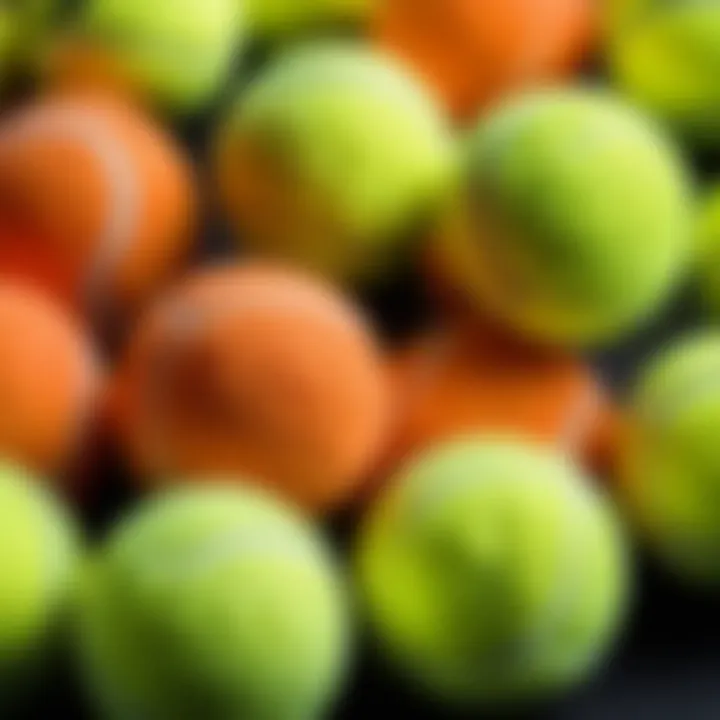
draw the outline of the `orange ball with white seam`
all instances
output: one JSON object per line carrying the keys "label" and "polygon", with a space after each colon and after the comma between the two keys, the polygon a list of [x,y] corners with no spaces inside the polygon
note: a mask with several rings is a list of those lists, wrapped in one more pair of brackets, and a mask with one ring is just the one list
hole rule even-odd
{"label": "orange ball with white seam", "polygon": [[43,295],[21,285],[2,280],[0,284],[0,442],[0,457],[15,461],[41,474],[56,477],[72,469],[88,433],[100,384],[100,366],[92,345],[72,319]]}
{"label": "orange ball with white seam", "polygon": [[[189,163],[171,138],[144,116],[120,101],[88,96],[56,96],[21,109],[0,123],[0,228],[8,229],[4,237],[20,236],[34,239],[23,250],[32,256],[45,258],[65,280],[72,279],[75,304],[85,310],[125,318],[131,315],[171,277],[188,253],[195,220],[195,196]],[[9,255],[17,259],[18,253],[0,251],[0,262]]]}
{"label": "orange ball with white seam", "polygon": [[390,356],[387,366],[393,400],[393,420],[389,444],[376,474],[381,478],[397,469],[405,460],[430,446],[465,435],[510,435],[558,447],[594,470],[605,473],[613,470],[616,437],[619,430],[620,417],[593,371],[581,361],[567,354],[531,348],[488,327],[472,331],[460,324],[423,338]]}
{"label": "orange ball with white seam", "polygon": [[376,460],[387,431],[387,389],[377,342],[360,312],[333,288],[299,272],[263,264],[250,263],[200,272],[169,291],[140,322],[110,393],[109,414],[128,458],[146,484],[154,487],[185,478],[248,477],[315,512],[329,511],[350,502]]}

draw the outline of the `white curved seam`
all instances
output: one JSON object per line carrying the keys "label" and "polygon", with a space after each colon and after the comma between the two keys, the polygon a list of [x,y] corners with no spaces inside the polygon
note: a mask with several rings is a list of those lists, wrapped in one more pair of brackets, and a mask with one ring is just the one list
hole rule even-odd
{"label": "white curved seam", "polygon": [[557,444],[561,451],[572,458],[576,458],[583,445],[583,441],[590,435],[592,426],[600,408],[599,388],[592,382],[584,391],[572,408],[559,435]]}
{"label": "white curved seam", "polygon": [[104,296],[105,286],[112,271],[127,252],[136,230],[140,211],[140,197],[139,178],[129,160],[128,154],[116,139],[108,133],[101,120],[83,113],[82,109],[66,106],[39,113],[18,118],[0,135],[0,146],[27,143],[35,138],[60,134],[79,142],[88,149],[101,168],[109,199],[107,215],[95,243],[96,251],[91,259],[85,280],[84,299],[92,307],[92,301]]}
{"label": "white curved seam", "polygon": [[576,506],[576,500],[580,503],[588,503],[584,488],[572,485],[569,489],[569,495],[564,504],[563,520],[560,524],[559,556],[556,560],[556,565],[553,581],[547,596],[538,614],[540,621],[528,634],[521,639],[519,647],[519,658],[531,665],[536,658],[542,657],[548,645],[552,646],[563,621],[575,612],[577,603],[585,590],[578,575],[578,562],[583,556],[585,548],[578,538],[586,538],[585,525],[580,522],[584,515]]}
{"label": "white curved seam", "polygon": [[[303,317],[311,314],[316,318],[326,322],[328,326],[346,329],[349,325],[359,327],[361,331],[370,332],[370,328],[367,322],[361,315],[348,311],[331,297],[316,296],[308,292],[286,293],[270,298],[259,298],[248,293],[229,303],[215,309],[212,318],[227,316],[236,317],[259,311],[272,313],[292,318],[294,316]],[[172,328],[187,334],[198,331],[204,325],[201,319],[206,319],[209,314],[205,309],[193,307],[185,302],[180,305],[168,307],[164,321]]]}
{"label": "white curved seam", "polygon": [[207,539],[198,547],[193,555],[180,557],[174,563],[166,561],[160,564],[142,568],[156,581],[162,581],[200,577],[229,562],[245,562],[259,559],[266,560],[274,559],[291,561],[306,560],[311,558],[308,547],[298,541],[298,536],[293,533],[283,533],[279,535],[268,535],[259,533],[251,528],[231,528]]}

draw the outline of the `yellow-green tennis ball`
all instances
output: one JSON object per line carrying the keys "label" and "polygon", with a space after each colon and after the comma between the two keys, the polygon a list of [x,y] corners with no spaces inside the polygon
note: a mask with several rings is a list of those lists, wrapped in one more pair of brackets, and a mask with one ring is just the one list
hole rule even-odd
{"label": "yellow-green tennis ball", "polygon": [[689,174],[675,150],[646,118],[606,95],[578,89],[545,91],[508,102],[478,126],[468,143],[462,201],[456,226],[442,236],[447,272],[483,310],[492,312],[514,329],[543,342],[574,345],[592,345],[614,340],[653,313],[669,296],[686,269],[692,231],[692,209]]}
{"label": "yellow-green tennis ball", "polygon": [[305,35],[310,32],[336,27],[349,28],[362,26],[368,18],[373,7],[379,0],[241,0],[245,8],[250,29],[258,37],[265,40],[280,40]]}
{"label": "yellow-green tennis ball", "polygon": [[339,689],[347,660],[348,626],[343,586],[325,545],[305,520],[256,490],[210,486],[182,489],[154,499],[115,531],[89,571],[81,596],[81,650],[89,681],[103,717],[125,719],[182,720],[244,718],[255,720],[307,720],[324,716]]}
{"label": "yellow-green tennis ball", "polygon": [[[648,8],[651,7],[655,0],[603,0],[602,11],[599,16],[602,32],[605,37],[610,36],[622,28],[633,22],[646,13]],[[680,0],[681,3],[686,0]]]}
{"label": "yellow-green tennis ball", "polygon": [[6,9],[0,9],[0,80],[4,82],[12,52],[13,38],[14,30],[12,18]]}
{"label": "yellow-green tennis ball", "polygon": [[200,110],[217,95],[227,78],[244,36],[244,25],[238,0],[90,0],[82,3],[56,44],[49,72],[66,85],[108,87],[133,94],[162,107],[183,112]]}
{"label": "yellow-green tennis ball", "polygon": [[720,71],[720,3],[706,0],[681,0],[670,2],[663,0],[610,0],[607,45],[610,65],[620,87],[633,99],[689,136],[705,143],[720,144],[720,86],[717,81]]}
{"label": "yellow-green tennis ball", "polygon": [[42,53],[42,47],[47,40],[48,33],[59,4],[59,0],[23,0],[16,3],[4,3],[0,8],[0,78],[4,80],[5,76],[31,71]]}
{"label": "yellow-green tennis ball", "polygon": [[622,497],[648,543],[668,566],[680,576],[700,583],[719,585],[720,579],[720,444],[717,437],[720,424],[720,332],[707,331],[678,341],[653,360],[639,381],[633,405],[633,412],[622,455]]}
{"label": "yellow-green tennis ball", "polygon": [[695,272],[702,297],[709,311],[715,316],[720,318],[720,186],[715,186],[707,194],[699,208],[696,230],[696,247]]}
{"label": "yellow-green tennis ball", "polygon": [[67,606],[73,591],[78,551],[78,540],[73,523],[63,509],[41,486],[40,482],[15,466],[4,464],[0,466],[0,697],[5,698],[8,690],[27,672],[40,666],[56,635],[57,625]]}
{"label": "yellow-green tennis ball", "polygon": [[468,439],[437,447],[405,470],[374,509],[360,536],[357,576],[370,621],[381,647],[408,677],[449,703],[469,704],[527,702],[558,693],[586,679],[606,657],[623,617],[628,591],[628,576],[624,545],[614,514],[596,489],[567,460],[544,449],[512,442]]}
{"label": "yellow-green tennis ball", "polygon": [[419,85],[392,61],[354,44],[321,43],[286,53],[240,99],[221,129],[215,152],[218,181],[223,203],[244,244],[255,252],[293,262],[339,280],[372,279],[394,265],[434,219],[450,183],[455,151],[445,118]]}

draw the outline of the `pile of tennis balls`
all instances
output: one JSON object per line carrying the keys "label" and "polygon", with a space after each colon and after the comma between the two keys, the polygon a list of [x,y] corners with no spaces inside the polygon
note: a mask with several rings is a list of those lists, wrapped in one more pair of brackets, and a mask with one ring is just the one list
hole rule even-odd
{"label": "pile of tennis balls", "polygon": [[[711,590],[720,584],[720,335],[720,191],[705,171],[720,143],[720,5],[699,0],[518,0],[495,2],[379,0],[29,0],[0,7],[0,713],[20,718],[54,666],[71,667],[93,716],[116,720],[321,720],[340,708],[364,652],[370,653],[394,684],[434,701],[438,715],[525,707],[562,697],[604,670],[633,616],[635,548],[646,550],[677,582]],[[705,326],[660,347],[623,398],[594,366],[593,353],[617,348],[658,322],[683,293],[691,295]],[[409,274],[431,305],[399,336],[387,331],[394,310],[417,304],[405,294]]]}

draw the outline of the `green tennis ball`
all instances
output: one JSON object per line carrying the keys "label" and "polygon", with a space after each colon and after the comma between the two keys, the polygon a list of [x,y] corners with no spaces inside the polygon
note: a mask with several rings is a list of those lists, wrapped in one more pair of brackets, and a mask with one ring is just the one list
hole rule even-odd
{"label": "green tennis ball", "polygon": [[362,532],[358,552],[358,577],[371,625],[384,651],[409,677],[448,703],[481,704],[525,703],[560,692],[590,676],[606,656],[624,615],[628,580],[624,545],[614,516],[604,499],[567,460],[543,449],[516,443],[469,439],[438,447],[406,469],[376,506]]}
{"label": "green tennis ball", "polygon": [[377,0],[241,0],[246,10],[250,28],[258,37],[268,40],[283,39],[305,34],[310,31],[332,27],[356,27],[362,25],[367,19]]}
{"label": "green tennis ball", "polygon": [[706,0],[687,0],[671,2],[664,0],[611,0],[608,5],[609,20],[608,52],[609,62],[619,85],[630,97],[690,137],[705,143],[720,144],[720,87],[717,81],[720,70],[720,4]]}
{"label": "green tennis ball", "polygon": [[696,273],[702,297],[709,311],[715,316],[720,317],[720,185],[712,188],[700,205],[698,214],[696,238]]}
{"label": "green tennis ball", "polygon": [[[612,34],[632,23],[647,13],[648,10],[657,0],[604,0],[602,6],[602,10],[598,18],[600,21],[603,34],[607,37],[612,37]],[[680,0],[680,2],[685,2],[685,0]]]}
{"label": "green tennis ball", "polygon": [[287,260],[340,280],[365,280],[387,271],[407,251],[436,216],[453,172],[454,146],[444,117],[416,82],[390,60],[353,44],[321,43],[287,53],[242,96],[221,129],[216,149],[216,164],[220,191],[228,214],[246,245],[262,254]]}
{"label": "green tennis ball", "polygon": [[514,329],[544,342],[574,345],[590,345],[610,341],[631,330],[662,304],[684,274],[689,254],[692,221],[690,179],[675,150],[651,124],[633,110],[604,95],[576,89],[543,92],[511,101],[480,124],[468,142],[462,202],[440,249],[448,273],[485,310],[493,312]]}
{"label": "green tennis ball", "polygon": [[92,0],[87,0],[74,15],[56,54],[63,69],[59,72],[84,81],[88,76],[97,81],[97,75],[107,74],[110,81],[129,86],[141,95],[167,108],[187,112],[201,109],[216,96],[228,76],[244,35],[244,24],[238,0]]}
{"label": "green tennis ball", "polygon": [[0,77],[29,72],[35,69],[35,65],[42,53],[42,48],[47,39],[58,4],[58,0],[22,0],[22,2],[3,4],[0,8]]}
{"label": "green tennis ball", "polygon": [[4,82],[12,52],[14,30],[12,18],[5,8],[0,11],[0,77]]}
{"label": "green tennis ball", "polygon": [[5,700],[10,690],[25,673],[40,667],[56,636],[57,624],[66,609],[73,591],[78,551],[78,539],[73,524],[63,509],[40,485],[39,481],[15,466],[4,464],[0,466],[0,702]]}
{"label": "green tennis ball", "polygon": [[338,691],[346,663],[348,630],[343,588],[326,548],[307,522],[257,491],[207,486],[179,490],[151,501],[115,531],[91,568],[81,594],[81,656],[103,717],[125,719],[181,720],[243,718],[255,720],[310,720],[324,715]]}
{"label": "green tennis ball", "polygon": [[635,394],[632,418],[622,454],[622,496],[632,517],[653,550],[678,576],[700,583],[719,585],[720,581],[720,448],[717,429],[720,423],[720,333],[707,330],[677,342],[656,357],[640,378]]}

